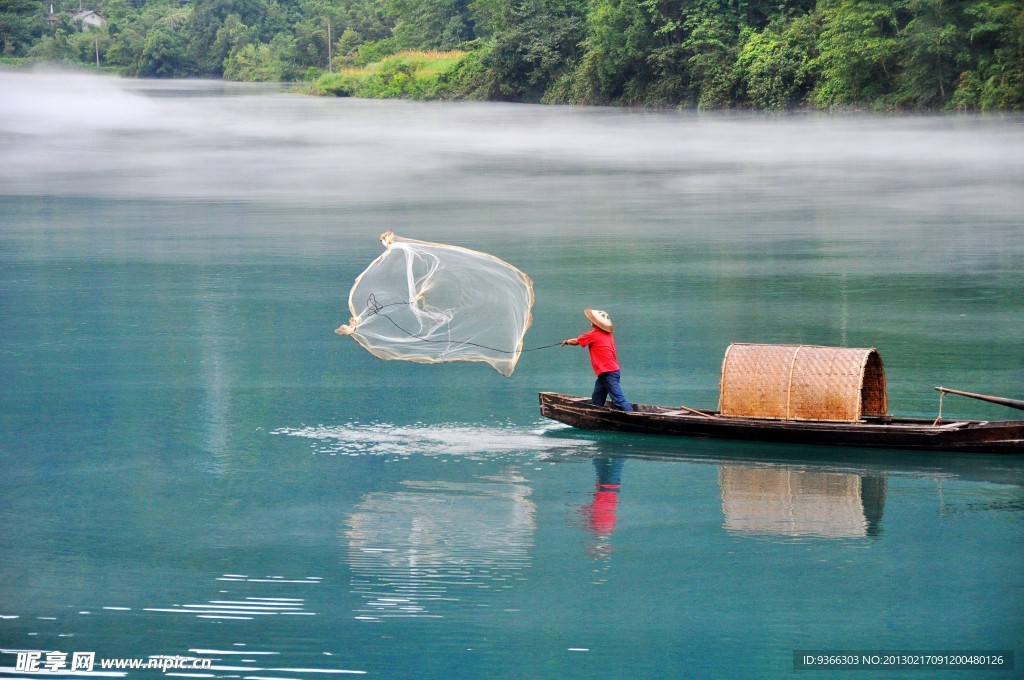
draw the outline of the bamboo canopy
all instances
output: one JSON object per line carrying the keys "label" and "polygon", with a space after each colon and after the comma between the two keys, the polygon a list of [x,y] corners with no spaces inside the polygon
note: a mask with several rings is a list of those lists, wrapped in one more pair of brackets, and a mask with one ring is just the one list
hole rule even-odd
{"label": "bamboo canopy", "polygon": [[791,420],[810,420],[856,422],[865,417],[886,415],[887,405],[885,373],[880,356],[874,348],[847,348],[800,345],[778,345],[735,343],[727,348],[722,367],[719,409],[722,415],[731,416]]}

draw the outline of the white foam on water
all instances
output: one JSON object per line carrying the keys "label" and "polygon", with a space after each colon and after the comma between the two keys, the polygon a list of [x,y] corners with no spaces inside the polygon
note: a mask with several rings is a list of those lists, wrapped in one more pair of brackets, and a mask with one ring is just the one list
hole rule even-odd
{"label": "white foam on water", "polygon": [[[243,610],[234,611],[234,610],[225,611],[213,609],[188,609],[184,607],[194,607],[202,605],[184,605],[180,609],[179,607],[157,608],[145,608],[144,611],[151,612],[174,613],[181,613],[195,615],[221,615],[231,613],[243,613]],[[257,615],[276,615],[278,612],[272,612],[244,610],[244,614]]]}
{"label": "white foam on water", "polygon": [[281,610],[298,609],[302,608],[300,603],[294,603],[284,604],[286,603],[277,604],[266,602],[259,602],[235,600],[210,600],[210,605],[243,606],[247,608],[266,609],[276,609]]}
{"label": "white foam on water", "polygon": [[[366,674],[366,671],[345,669],[327,669],[305,668],[257,668],[246,666],[223,666],[215,665],[210,667],[210,670],[221,671],[238,671],[261,672],[305,673],[326,674]],[[261,677],[263,676],[246,676],[252,678]]]}
{"label": "white foam on water", "polygon": [[304,579],[286,579],[280,578],[258,579],[251,579],[246,579],[247,582],[260,583],[282,583],[305,584],[317,584],[320,582]]}
{"label": "white foam on water", "polygon": [[[203,602],[178,604],[160,607],[149,607],[142,610],[149,612],[183,614],[205,619],[251,620],[255,617],[282,616],[317,616],[316,612],[304,611],[305,600],[301,598],[261,597],[246,597],[242,599],[216,599]],[[290,579],[283,576],[274,576],[265,578],[246,578],[241,580],[252,583],[298,584],[321,584],[320,576],[315,580],[304,580]],[[215,652],[223,654],[264,654],[272,652],[257,652],[238,651],[234,652]]]}
{"label": "white foam on water", "polygon": [[187,651],[197,654],[214,654],[237,655],[279,655],[281,652],[269,651],[250,651],[228,650],[203,649],[197,648],[191,648]]}
{"label": "white foam on water", "polygon": [[238,620],[253,620],[253,617],[249,616],[238,616],[218,615],[200,614],[195,618],[204,619],[215,619]]}
{"label": "white foam on water", "polygon": [[68,676],[83,677],[124,677],[128,673],[122,672],[83,671],[77,670],[75,671],[63,670],[56,673],[50,673],[46,671],[30,672],[17,670],[15,667],[5,666],[0,668],[0,674],[34,678],[43,677],[64,677]]}
{"label": "white foam on water", "polygon": [[366,674],[366,671],[359,670],[337,669],[324,669],[302,668],[271,668],[270,671],[282,672],[303,673],[337,674]]}

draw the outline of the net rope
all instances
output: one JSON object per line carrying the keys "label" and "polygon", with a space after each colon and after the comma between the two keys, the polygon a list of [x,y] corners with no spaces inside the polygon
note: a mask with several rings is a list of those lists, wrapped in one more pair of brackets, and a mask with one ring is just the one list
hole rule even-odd
{"label": "net rope", "polygon": [[[434,340],[421,336],[415,334],[402,327],[389,316],[387,314],[383,314],[383,310],[389,307],[409,304],[408,301],[397,302],[383,305],[376,301],[374,294],[371,294],[367,301],[368,314],[374,314],[381,315],[394,325],[398,330],[407,335],[423,342],[431,343],[442,342],[448,343],[451,340]],[[477,343],[462,341],[462,343],[495,352],[506,354],[514,354],[516,350],[509,350],[491,347]],[[550,344],[518,350],[522,353],[563,346],[565,342],[558,342]]]}

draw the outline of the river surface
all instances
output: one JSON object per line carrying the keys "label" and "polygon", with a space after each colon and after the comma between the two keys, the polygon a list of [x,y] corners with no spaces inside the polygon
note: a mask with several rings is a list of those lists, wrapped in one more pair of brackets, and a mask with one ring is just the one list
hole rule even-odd
{"label": "river surface", "polygon": [[[298,678],[790,678],[802,652],[1016,653],[1015,669],[944,671],[941,677],[1019,677],[1024,667],[1024,461],[1010,457],[937,455],[600,434],[563,427],[539,417],[535,394],[544,389],[589,395],[593,380],[585,350],[559,347],[525,353],[510,379],[479,363],[428,365],[380,360],[332,330],[348,320],[347,290],[380,250],[381,231],[488,251],[529,273],[537,298],[525,347],[544,346],[588,330],[583,307],[606,308],[615,323],[625,392],[633,401],[715,408],[722,357],[732,341],[877,347],[885,364],[892,414],[935,417],[938,385],[1024,398],[1024,121],[1014,117],[751,116],[483,104],[441,104],[308,98],[261,86],[109,79],[85,75],[1,73],[0,92],[0,669],[7,677],[39,677],[16,668],[33,651],[63,674],[76,653],[95,653],[94,676],[162,677],[162,671],[103,671],[99,660],[167,655],[211,659],[211,669],[171,671],[185,677]],[[1015,411],[948,396],[944,417],[1006,419]],[[856,677],[934,677],[932,670],[862,670]]]}

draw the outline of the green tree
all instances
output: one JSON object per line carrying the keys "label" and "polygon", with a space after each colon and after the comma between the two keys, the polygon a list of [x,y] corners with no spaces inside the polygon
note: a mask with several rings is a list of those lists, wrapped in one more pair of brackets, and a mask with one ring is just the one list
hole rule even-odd
{"label": "green tree", "polygon": [[279,33],[268,43],[246,44],[225,60],[224,77],[229,80],[250,81],[279,82],[296,79],[298,68],[294,60],[295,38]]}
{"label": "green tree", "polygon": [[33,57],[40,58],[53,62],[64,62],[70,58],[71,52],[68,36],[70,31],[64,27],[55,27],[49,35],[45,35],[29,49],[28,55]]}
{"label": "green tree", "polygon": [[467,0],[386,0],[387,11],[394,21],[392,33],[400,49],[447,50],[456,49],[464,42],[473,38]]}
{"label": "green tree", "polygon": [[469,16],[472,23],[474,35],[479,38],[488,39],[492,38],[509,27],[513,14],[511,0],[472,0],[468,6]]}
{"label": "green tree", "polygon": [[822,107],[868,103],[883,100],[893,89],[898,46],[896,38],[897,30],[896,7],[894,3],[880,0],[824,0],[819,3],[823,26],[818,43],[819,57],[816,64],[821,74],[814,96],[815,103]]}
{"label": "green tree", "polygon": [[189,37],[187,50],[202,75],[221,75],[225,61],[233,52],[239,50],[246,44],[259,42],[260,29],[267,11],[267,0],[194,0],[191,5],[192,11],[186,31]]}
{"label": "green tree", "polygon": [[391,38],[394,21],[385,3],[378,0],[342,0],[336,18],[339,25],[354,30],[366,41],[377,41]]}
{"label": "green tree", "polygon": [[33,42],[38,40],[43,34],[45,27],[39,3],[34,0],[0,0],[0,56],[7,56],[12,57],[23,56]]}
{"label": "green tree", "polygon": [[109,38],[105,29],[98,27],[89,27],[84,30],[72,32],[68,37],[69,57],[77,62],[92,65],[98,61],[98,53],[105,54],[109,44]]}
{"label": "green tree", "polygon": [[105,63],[119,67],[131,74],[137,74],[145,44],[146,29],[139,12],[126,0],[107,0],[104,12],[108,41],[104,54]]}
{"label": "green tree", "polygon": [[777,20],[759,32],[748,29],[736,63],[739,77],[748,102],[758,109],[775,110],[790,108],[804,103],[815,81],[815,74],[813,69],[818,29],[814,15],[800,15],[788,22]]}
{"label": "green tree", "polygon": [[[393,19],[387,12],[386,4],[378,0],[302,0],[301,8],[302,16],[293,26],[293,33],[296,40],[295,58],[300,65],[322,69],[329,67],[328,60],[330,53],[340,66],[352,65],[360,62],[357,51],[366,44],[367,59],[376,60],[394,52],[390,42],[380,43],[391,40]],[[328,46],[328,24],[333,45]],[[374,46],[379,44],[382,49],[374,50]]]}
{"label": "green tree", "polygon": [[1016,0],[977,1],[966,7],[964,13],[972,20],[966,36],[973,56],[972,65],[960,74],[952,103],[961,108],[986,110],[1024,110],[1024,4]]}
{"label": "green tree", "polygon": [[266,11],[261,26],[261,39],[265,41],[271,40],[279,34],[291,34],[293,26],[303,18],[302,9],[295,0],[269,0],[266,7]]}
{"label": "green tree", "polygon": [[574,98],[581,103],[607,103],[611,101],[622,101],[637,103],[641,97],[645,85],[650,83],[653,76],[648,57],[653,47],[655,30],[647,6],[640,0],[596,0],[591,4],[587,17],[587,36],[583,43],[584,53],[580,67],[575,77]]}
{"label": "green tree", "polygon": [[966,47],[961,3],[954,0],[910,0],[907,7],[912,17],[900,34],[900,69],[897,83],[901,99],[917,108],[943,107],[950,100],[963,67],[968,63],[969,57]]}
{"label": "green tree", "polygon": [[701,0],[693,5],[683,16],[680,29],[684,35],[678,47],[683,55],[687,80],[687,97],[701,108],[725,108],[736,100],[738,86],[734,67],[741,30],[740,17],[726,6],[730,3],[713,0]]}
{"label": "green tree", "polygon": [[462,65],[463,69],[483,68],[477,71],[477,83],[492,92],[488,97],[517,101],[540,101],[552,85],[572,70],[579,56],[579,44],[585,35],[583,19],[572,3],[555,0],[551,2],[525,2],[509,8],[506,27],[494,34],[479,63],[470,60]]}
{"label": "green tree", "polygon": [[138,64],[137,75],[151,77],[182,77],[188,75],[189,71],[185,43],[180,30],[186,19],[184,11],[164,18],[157,22],[147,33]]}
{"label": "green tree", "polygon": [[225,19],[215,36],[214,41],[210,48],[212,55],[224,55],[219,68],[223,69],[228,60],[237,54],[247,46],[259,44],[259,31],[257,27],[246,25],[237,14],[230,14]]}

